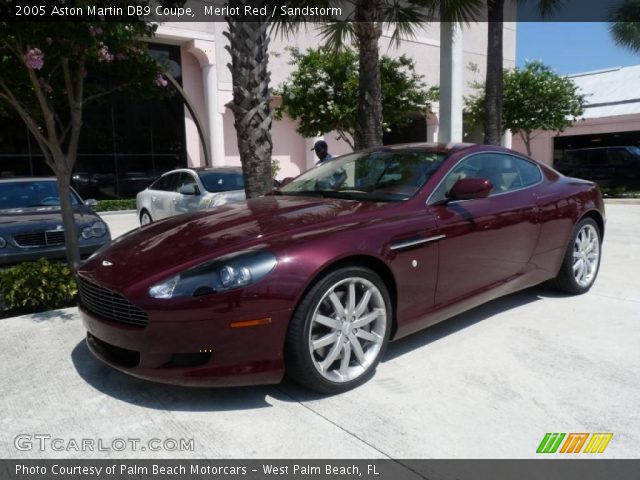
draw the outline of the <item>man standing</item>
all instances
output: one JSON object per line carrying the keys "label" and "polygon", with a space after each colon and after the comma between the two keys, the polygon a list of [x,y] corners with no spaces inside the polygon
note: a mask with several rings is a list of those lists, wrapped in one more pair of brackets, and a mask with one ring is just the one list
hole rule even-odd
{"label": "man standing", "polygon": [[333,158],[333,156],[328,153],[328,148],[327,144],[324,140],[316,141],[312,150],[314,151],[319,160],[316,164],[317,165],[321,164]]}

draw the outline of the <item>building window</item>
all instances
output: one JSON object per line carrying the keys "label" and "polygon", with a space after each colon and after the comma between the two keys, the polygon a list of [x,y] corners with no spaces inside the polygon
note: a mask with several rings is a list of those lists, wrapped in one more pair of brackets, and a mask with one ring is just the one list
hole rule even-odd
{"label": "building window", "polygon": [[[89,106],[83,113],[83,124],[77,160],[73,176],[73,184],[82,196],[101,199],[116,198],[131,198],[167,170],[187,166],[183,102],[181,98],[169,85],[163,98],[145,99],[126,94],[113,94],[101,102]],[[0,117],[0,176],[49,176],[53,173],[46,164],[37,144],[22,121],[10,111],[8,116]],[[181,82],[180,50],[178,46],[150,44],[151,55],[168,61],[170,71],[177,80]]]}

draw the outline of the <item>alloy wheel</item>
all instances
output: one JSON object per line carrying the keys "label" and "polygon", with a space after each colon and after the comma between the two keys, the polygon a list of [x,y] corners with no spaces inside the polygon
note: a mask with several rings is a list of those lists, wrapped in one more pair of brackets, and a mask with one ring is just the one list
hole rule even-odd
{"label": "alloy wheel", "polygon": [[383,346],[388,322],[384,297],[379,288],[372,282],[362,277],[350,277],[339,281],[329,288],[318,303],[313,313],[311,326],[309,330],[308,347],[314,366],[320,375],[331,382],[342,383],[356,379],[365,373],[377,360]]}
{"label": "alloy wheel", "polygon": [[585,224],[578,233],[575,239],[573,247],[572,269],[575,280],[581,287],[588,287],[594,280],[598,269],[600,253],[600,242],[598,233],[593,225],[589,224]]}

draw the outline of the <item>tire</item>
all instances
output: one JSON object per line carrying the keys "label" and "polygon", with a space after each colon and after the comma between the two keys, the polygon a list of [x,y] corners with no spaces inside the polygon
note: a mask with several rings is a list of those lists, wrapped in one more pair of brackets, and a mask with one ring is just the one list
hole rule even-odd
{"label": "tire", "polygon": [[371,378],[386,348],[391,331],[392,313],[390,298],[385,284],[377,274],[365,267],[351,266],[329,272],[315,283],[302,300],[293,315],[285,341],[285,359],[287,375],[298,383],[314,391],[325,394],[336,394],[355,388]]}
{"label": "tire", "polygon": [[551,283],[556,289],[570,294],[577,295],[585,293],[593,286],[599,270],[601,255],[601,233],[598,225],[593,218],[588,217],[582,219],[576,226],[570,240],[558,275]]}
{"label": "tire", "polygon": [[152,223],[152,218],[148,211],[144,208],[141,212],[140,217],[140,225],[143,226]]}

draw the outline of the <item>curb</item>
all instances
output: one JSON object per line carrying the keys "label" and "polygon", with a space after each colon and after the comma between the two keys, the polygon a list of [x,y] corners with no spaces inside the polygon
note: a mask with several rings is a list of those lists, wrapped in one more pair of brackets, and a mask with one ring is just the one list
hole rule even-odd
{"label": "curb", "polygon": [[137,210],[115,210],[113,211],[104,211],[94,212],[96,213],[100,216],[112,215],[125,214],[136,214]]}
{"label": "curb", "polygon": [[640,198],[604,198],[605,205],[606,204],[613,204],[634,205],[640,205]]}

